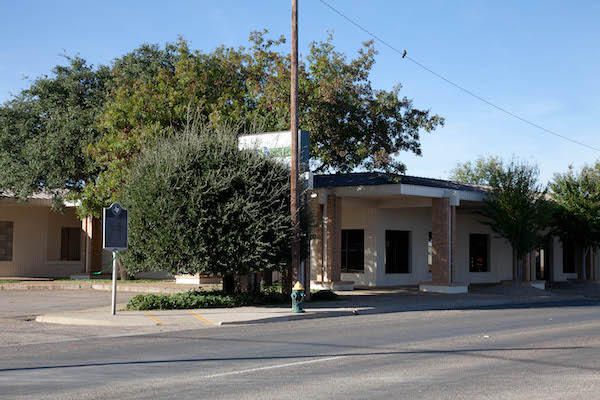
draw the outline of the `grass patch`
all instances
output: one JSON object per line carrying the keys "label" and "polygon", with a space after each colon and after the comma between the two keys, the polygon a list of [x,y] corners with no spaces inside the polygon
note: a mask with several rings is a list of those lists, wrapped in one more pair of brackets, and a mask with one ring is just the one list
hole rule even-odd
{"label": "grass patch", "polygon": [[[144,279],[134,280],[136,279],[124,280],[118,279],[118,284],[124,284],[147,283],[175,283],[175,279],[161,280],[157,279]],[[90,283],[88,282],[99,283],[112,283],[112,279],[94,279],[96,278],[88,279],[75,279],[63,278],[59,278],[54,281],[75,282],[83,282]]]}
{"label": "grass patch", "polygon": [[188,291],[172,294],[145,294],[137,295],[131,298],[126,306],[126,310],[158,310],[181,309],[214,308],[227,308],[258,305],[281,304],[290,302],[289,296],[274,292],[268,292],[256,294],[242,293],[227,295],[222,291]]}

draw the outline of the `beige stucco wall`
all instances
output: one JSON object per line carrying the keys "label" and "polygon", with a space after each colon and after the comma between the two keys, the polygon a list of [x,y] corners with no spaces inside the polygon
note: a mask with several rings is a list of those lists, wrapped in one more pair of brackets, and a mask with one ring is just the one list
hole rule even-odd
{"label": "beige stucco wall", "polygon": [[[416,285],[422,282],[431,281],[431,274],[428,270],[428,259],[427,255],[428,235],[432,228],[431,207],[404,207],[399,203],[395,209],[393,203],[376,201],[372,199],[344,198],[342,208],[342,229],[365,229],[365,273],[342,273],[341,279],[351,281],[360,286],[389,286]],[[471,211],[458,208],[456,224],[456,236],[455,281],[467,283],[491,283],[512,279],[512,250],[510,244],[504,239],[496,237],[488,226],[480,223],[478,217]],[[385,230],[401,230],[410,232],[410,248],[411,272],[406,274],[385,274]],[[481,233],[490,235],[490,272],[469,272],[469,233]]]}
{"label": "beige stucco wall", "polygon": [[47,277],[67,277],[71,274],[82,272],[81,261],[60,261],[60,255],[61,227],[80,227],[80,223],[73,208],[67,208],[64,215],[52,211],[48,205],[10,204],[0,203],[0,221],[10,221],[14,222],[13,241],[13,261],[0,261],[0,276]]}

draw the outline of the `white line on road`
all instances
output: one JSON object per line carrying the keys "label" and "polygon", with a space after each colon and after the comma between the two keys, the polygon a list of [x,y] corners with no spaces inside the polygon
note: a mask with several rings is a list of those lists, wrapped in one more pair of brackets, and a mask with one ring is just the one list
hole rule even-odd
{"label": "white line on road", "polygon": [[322,362],[334,360],[339,359],[345,358],[348,356],[333,356],[335,357],[330,357],[298,362],[282,364],[270,366],[254,368],[250,369],[234,371],[227,372],[210,375],[203,376],[202,378],[213,378],[231,375],[243,374],[272,369],[282,368],[301,365]]}

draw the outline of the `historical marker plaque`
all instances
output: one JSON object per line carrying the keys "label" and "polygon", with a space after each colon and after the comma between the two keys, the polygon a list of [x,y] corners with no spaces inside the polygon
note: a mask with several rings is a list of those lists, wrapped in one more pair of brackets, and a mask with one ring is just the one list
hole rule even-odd
{"label": "historical marker plaque", "polygon": [[108,208],[103,208],[103,248],[110,251],[118,251],[127,249],[128,245],[128,212],[119,203],[114,203]]}

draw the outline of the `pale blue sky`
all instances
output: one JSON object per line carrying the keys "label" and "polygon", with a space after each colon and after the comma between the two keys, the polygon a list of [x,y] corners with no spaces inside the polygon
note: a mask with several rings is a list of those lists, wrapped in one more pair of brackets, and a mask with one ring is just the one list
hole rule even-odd
{"label": "pale blue sky", "polygon": [[[399,49],[406,49],[411,57],[479,95],[552,130],[599,148],[598,119],[600,112],[600,1],[441,1],[327,0],[335,7]],[[191,41],[193,47],[208,50],[222,43],[235,46],[246,44],[250,30],[267,28],[275,35],[290,35],[290,0],[250,1],[246,0],[196,1],[22,1],[0,0],[0,102],[27,86],[27,79],[46,73],[61,60],[59,53],[79,54],[93,63],[106,63],[144,42],[159,43],[176,40],[178,34]],[[401,154],[411,175],[444,178],[457,161],[465,161],[484,154],[513,155],[539,163],[545,180],[554,172],[565,170],[570,163],[577,166],[600,158],[600,153],[551,136],[493,109],[422,70],[381,45],[376,45],[380,51],[372,76],[374,88],[388,89],[398,82],[404,85],[403,94],[414,99],[416,106],[428,108],[446,118],[446,126],[423,138],[423,157]],[[352,55],[369,36],[328,9],[317,0],[300,0],[300,51],[305,53],[310,41],[326,39],[328,30],[334,30],[336,48]]]}

